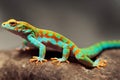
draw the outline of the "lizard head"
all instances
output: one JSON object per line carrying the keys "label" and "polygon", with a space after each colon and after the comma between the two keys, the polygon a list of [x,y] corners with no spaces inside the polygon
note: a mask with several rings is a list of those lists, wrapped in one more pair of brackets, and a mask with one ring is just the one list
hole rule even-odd
{"label": "lizard head", "polygon": [[33,25],[31,25],[26,22],[22,21],[18,21],[14,19],[11,19],[7,21],[2,23],[2,28],[4,28],[12,32],[19,32],[24,33],[28,33],[32,32],[34,27],[31,26]]}

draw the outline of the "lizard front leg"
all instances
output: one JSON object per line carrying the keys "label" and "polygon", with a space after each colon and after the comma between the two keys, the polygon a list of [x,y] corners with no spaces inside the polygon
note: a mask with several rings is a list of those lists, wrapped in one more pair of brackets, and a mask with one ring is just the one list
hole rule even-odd
{"label": "lizard front leg", "polygon": [[26,51],[24,50],[29,50],[31,48],[29,47],[28,46],[28,41],[24,39],[22,43],[22,45],[21,45],[17,48],[15,49],[19,51],[21,50]]}
{"label": "lizard front leg", "polygon": [[34,34],[31,34],[27,36],[27,37],[30,42],[30,43],[39,48],[39,56],[33,56],[32,60],[31,58],[30,61],[31,62],[36,61],[36,63],[40,62],[43,63],[41,62],[46,61],[48,60],[44,59],[45,58],[46,50],[46,46],[39,41],[35,38],[34,39]]}

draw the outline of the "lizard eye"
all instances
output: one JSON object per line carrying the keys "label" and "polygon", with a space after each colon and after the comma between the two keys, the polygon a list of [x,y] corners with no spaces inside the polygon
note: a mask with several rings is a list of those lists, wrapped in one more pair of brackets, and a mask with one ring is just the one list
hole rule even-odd
{"label": "lizard eye", "polygon": [[8,23],[12,26],[16,26],[18,24],[15,22],[10,22]]}

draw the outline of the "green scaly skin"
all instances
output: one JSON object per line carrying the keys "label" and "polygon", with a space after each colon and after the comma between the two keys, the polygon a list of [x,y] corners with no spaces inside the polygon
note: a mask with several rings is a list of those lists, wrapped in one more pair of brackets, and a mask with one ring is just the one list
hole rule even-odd
{"label": "green scaly skin", "polygon": [[87,48],[78,48],[72,41],[60,34],[53,31],[42,29],[37,28],[26,22],[22,21],[18,21],[14,19],[11,19],[7,21],[2,23],[2,28],[4,28],[13,33],[20,36],[21,37],[25,39],[24,44],[21,48],[25,49],[29,49],[33,47],[35,47],[39,48],[39,56],[35,56],[31,59],[30,60],[31,62],[35,61],[36,63],[41,62],[41,63],[48,60],[45,59],[46,49],[46,47],[52,47],[47,44],[50,43],[54,46],[58,46],[63,49],[62,54],[62,58],[52,58],[53,62],[58,62],[57,65],[58,65],[62,62],[68,62],[68,60],[67,60],[70,54],[70,52],[71,50],[77,60],[79,60],[79,61],[87,66],[92,67],[102,67],[106,65],[106,61],[104,60],[98,59],[94,61],[90,58],[93,58],[99,54],[102,50],[109,48],[116,48],[114,47],[120,48],[120,40],[108,41],[104,41],[91,46]]}

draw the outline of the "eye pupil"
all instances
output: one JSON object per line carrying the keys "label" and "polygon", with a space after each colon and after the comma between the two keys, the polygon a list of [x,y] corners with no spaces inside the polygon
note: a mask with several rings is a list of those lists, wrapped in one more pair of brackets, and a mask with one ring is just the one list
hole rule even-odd
{"label": "eye pupil", "polygon": [[15,24],[15,22],[11,22],[10,24]]}
{"label": "eye pupil", "polygon": [[14,26],[18,23],[15,22],[11,22],[9,24],[12,26]]}

